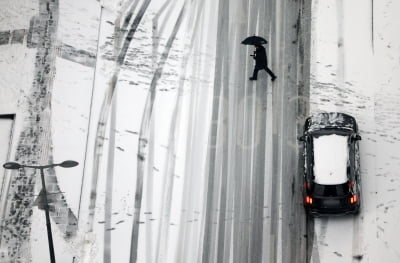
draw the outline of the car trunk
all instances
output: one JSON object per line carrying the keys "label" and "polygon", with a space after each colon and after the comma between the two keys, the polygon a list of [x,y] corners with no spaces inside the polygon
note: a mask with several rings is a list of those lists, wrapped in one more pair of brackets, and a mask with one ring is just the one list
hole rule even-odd
{"label": "car trunk", "polygon": [[311,190],[313,197],[318,198],[330,197],[330,199],[335,197],[342,198],[345,196],[349,195],[349,187],[347,181],[346,183],[337,185],[321,185],[316,183],[312,184]]}

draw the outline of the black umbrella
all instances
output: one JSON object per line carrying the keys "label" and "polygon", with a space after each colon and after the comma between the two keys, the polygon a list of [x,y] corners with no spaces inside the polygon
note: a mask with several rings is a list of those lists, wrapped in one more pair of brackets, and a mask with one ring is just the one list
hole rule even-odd
{"label": "black umbrella", "polygon": [[248,37],[241,42],[242,44],[247,45],[261,45],[269,43],[263,38],[259,36],[254,36],[256,35]]}

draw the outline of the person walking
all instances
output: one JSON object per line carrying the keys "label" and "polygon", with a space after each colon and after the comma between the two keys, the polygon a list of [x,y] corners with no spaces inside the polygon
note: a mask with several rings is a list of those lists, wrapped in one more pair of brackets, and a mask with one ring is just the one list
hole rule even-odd
{"label": "person walking", "polygon": [[271,77],[271,81],[274,81],[277,77],[268,67],[266,51],[264,47],[260,44],[255,44],[255,50],[253,55],[251,55],[256,62],[255,67],[253,72],[253,76],[249,78],[252,81],[257,80],[258,71],[263,69],[267,71],[267,72]]}

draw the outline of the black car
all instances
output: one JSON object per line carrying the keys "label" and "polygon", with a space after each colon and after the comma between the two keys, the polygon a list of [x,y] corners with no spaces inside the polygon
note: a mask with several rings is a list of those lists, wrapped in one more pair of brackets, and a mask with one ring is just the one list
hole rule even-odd
{"label": "black car", "polygon": [[358,214],[360,207],[360,196],[361,192],[360,183],[361,180],[360,175],[359,141],[361,137],[358,133],[358,127],[356,121],[352,116],[342,113],[320,113],[307,118],[305,122],[304,134],[298,138],[304,143],[304,172],[303,203],[306,210],[309,214],[316,215],[329,215]]}

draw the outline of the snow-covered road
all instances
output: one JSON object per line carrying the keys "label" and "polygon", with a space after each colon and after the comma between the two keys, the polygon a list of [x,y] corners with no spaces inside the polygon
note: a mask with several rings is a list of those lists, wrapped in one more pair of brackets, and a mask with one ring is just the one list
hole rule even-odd
{"label": "snow-covered road", "polygon": [[312,262],[320,263],[333,262],[400,262],[400,251],[396,241],[399,235],[398,221],[400,214],[398,207],[398,198],[396,194],[399,188],[399,121],[400,101],[399,76],[400,70],[398,57],[400,48],[400,38],[397,33],[399,26],[399,20],[396,16],[400,9],[400,4],[390,1],[313,1],[310,103],[310,112],[335,111],[349,113],[357,119],[363,140],[360,145],[362,177],[362,208],[360,216],[352,217],[315,219],[314,224],[315,233],[312,251]]}
{"label": "snow-covered road", "polygon": [[[73,159],[81,162],[78,168],[48,171],[48,190],[54,194],[51,213],[57,262],[67,263],[114,262],[176,263],[197,262],[267,262],[276,263],[383,262],[395,263],[400,261],[400,248],[395,244],[399,234],[400,209],[398,204],[400,127],[400,39],[398,35],[400,4],[393,1],[334,0],[294,1],[231,0],[167,1],[160,0],[114,1],[0,0],[0,142],[11,146],[0,153],[0,161],[47,162]],[[296,140],[308,115],[322,111],[337,111],[349,113],[357,119],[361,132],[362,208],[360,216],[314,219],[305,215],[301,196],[302,176],[301,151]],[[39,191],[33,172],[5,172],[1,170],[0,184],[0,262],[49,262],[44,211],[31,206]],[[253,33],[268,38],[269,66],[279,77],[273,84],[263,70],[256,83],[248,80],[253,68],[252,48],[239,43]]]}

